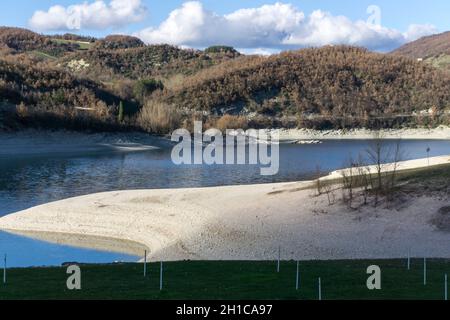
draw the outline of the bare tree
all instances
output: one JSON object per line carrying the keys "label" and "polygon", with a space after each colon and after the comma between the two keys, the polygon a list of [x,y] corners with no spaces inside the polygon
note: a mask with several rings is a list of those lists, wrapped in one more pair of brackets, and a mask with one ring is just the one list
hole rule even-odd
{"label": "bare tree", "polygon": [[352,206],[354,198],[354,190],[356,186],[356,174],[355,165],[351,157],[350,158],[348,162],[349,163],[348,168],[341,171],[342,179],[342,184],[343,200],[350,208],[354,208]]}
{"label": "bare tree", "polygon": [[361,155],[359,155],[359,159],[357,167],[357,172],[359,180],[358,187],[359,185],[362,189],[363,205],[367,205],[368,203],[368,199],[371,187],[371,177],[370,168],[366,166],[364,161]]}
{"label": "bare tree", "polygon": [[334,204],[336,200],[336,197],[334,192],[333,185],[332,183],[324,183],[322,187],[323,193],[325,193],[327,195],[328,203],[330,206]]}
{"label": "bare tree", "polygon": [[388,204],[395,199],[399,164],[403,157],[401,140],[394,142],[384,140],[379,132],[366,150],[367,158],[360,154],[356,162],[351,156],[345,164],[346,169],[341,170],[340,173],[342,178],[340,183],[319,179],[322,174],[319,165],[316,170],[318,178],[315,180],[315,184],[317,192],[316,196],[326,195],[330,206],[336,201],[335,191],[341,189],[342,193],[342,200],[349,208],[353,209],[373,203],[374,207],[378,206],[381,200]]}
{"label": "bare tree", "polygon": [[397,181],[397,174],[399,163],[403,157],[403,153],[400,140],[398,140],[395,145],[393,150],[389,148],[389,154],[393,154],[393,157],[391,161],[390,167],[386,174],[387,175],[386,180],[387,180],[385,190],[387,202],[391,202],[394,198]]}
{"label": "bare tree", "polygon": [[322,175],[322,173],[320,165],[317,165],[316,168],[316,175],[317,179],[316,180],[316,184],[317,196],[323,195],[322,194],[322,183],[320,179]]}
{"label": "bare tree", "polygon": [[375,198],[374,205],[377,206],[379,201],[380,194],[382,191],[382,180],[383,164],[387,161],[383,152],[384,146],[384,142],[382,134],[380,132],[376,132],[374,138],[369,147],[366,151],[368,158],[369,162],[371,162],[375,167],[376,172],[375,181],[371,177],[371,183],[372,189],[375,193]]}
{"label": "bare tree", "polygon": [[385,196],[388,201],[393,200],[397,178],[397,174],[399,163],[403,156],[400,139],[398,140],[393,148],[386,141],[381,133],[376,133],[374,138],[366,152],[368,157],[368,161],[375,167],[375,177],[373,177],[371,173],[369,176],[371,188],[375,195],[374,206],[379,205],[380,197]]}

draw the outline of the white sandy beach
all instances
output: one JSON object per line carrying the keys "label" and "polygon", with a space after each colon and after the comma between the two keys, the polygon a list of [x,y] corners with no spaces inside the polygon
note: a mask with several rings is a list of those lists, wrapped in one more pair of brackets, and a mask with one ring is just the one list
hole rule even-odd
{"label": "white sandy beach", "polygon": [[[191,189],[149,190],[134,190],[96,194],[56,202],[40,206],[1,218],[0,229],[19,234],[38,233],[40,239],[55,241],[55,234],[71,234],[70,244],[74,244],[74,238],[81,235],[117,239],[140,243],[149,249],[151,260],[220,259],[270,260],[276,257],[279,245],[282,249],[283,259],[300,259],[398,258],[406,255],[409,249],[413,256],[443,257],[450,258],[450,233],[438,230],[429,222],[441,207],[450,205],[448,198],[424,197],[414,198],[400,210],[366,207],[356,212],[340,204],[329,206],[325,196],[314,196],[313,182],[288,183]],[[401,162],[399,170],[407,170],[427,166],[427,159]],[[430,158],[430,166],[450,163],[450,156]],[[80,241],[79,246],[96,247],[97,242],[94,237],[92,242]],[[324,179],[334,178],[340,175],[336,172]],[[60,236],[57,241],[64,244],[64,237]]]}

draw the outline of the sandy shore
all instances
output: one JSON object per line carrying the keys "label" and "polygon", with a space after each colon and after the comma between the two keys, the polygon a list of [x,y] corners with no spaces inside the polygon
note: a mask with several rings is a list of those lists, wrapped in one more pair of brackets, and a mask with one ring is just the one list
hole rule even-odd
{"label": "sandy shore", "polygon": [[[96,247],[97,240],[86,241],[91,237],[109,238],[142,244],[149,249],[151,260],[216,259],[274,260],[280,245],[284,259],[335,259],[404,257],[410,248],[413,256],[445,257],[450,258],[450,233],[439,231],[429,222],[441,207],[450,205],[449,199],[425,197],[414,198],[400,211],[381,208],[365,207],[357,212],[339,204],[329,206],[325,196],[316,197],[312,181],[289,183],[191,189],[142,190],[102,193],[64,200],[40,206],[1,218],[0,229],[19,234],[40,233],[39,238],[52,241],[55,233],[83,236],[81,246]],[[406,170],[427,166],[427,159],[401,162],[399,170]],[[430,158],[430,165],[450,164],[450,156]],[[336,172],[324,179],[336,178],[340,174]],[[76,236],[71,236],[69,244],[75,244]],[[58,237],[58,243],[64,242],[64,237]]]}
{"label": "sandy shore", "polygon": [[306,129],[286,129],[280,131],[280,140],[317,140],[352,139],[358,140],[367,139],[373,139],[376,133],[380,133],[383,139],[403,139],[438,140],[450,139],[450,127],[446,126],[441,126],[436,128],[430,129],[384,129],[376,132],[371,130],[364,129],[342,130],[330,130],[322,131]]}

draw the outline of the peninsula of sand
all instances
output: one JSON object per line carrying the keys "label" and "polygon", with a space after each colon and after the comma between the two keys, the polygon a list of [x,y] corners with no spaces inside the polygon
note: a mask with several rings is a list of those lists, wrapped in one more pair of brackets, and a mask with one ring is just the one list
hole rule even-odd
{"label": "peninsula of sand", "polygon": [[[314,181],[301,182],[189,189],[149,190],[131,190],[88,195],[47,204],[0,218],[0,230],[50,241],[87,247],[121,251],[138,255],[143,248],[148,249],[150,260],[274,260],[280,247],[283,259],[309,260],[314,259],[396,258],[405,256],[410,251],[413,256],[441,257],[450,258],[450,233],[438,229],[430,222],[441,207],[450,205],[448,197],[414,196],[409,205],[400,210],[368,206],[353,211],[343,204],[329,205],[325,195],[315,196]],[[433,158],[401,162],[397,168],[401,171],[450,163],[450,155]],[[322,179],[334,179],[340,176],[340,172],[334,172]],[[113,239],[117,245],[112,244],[105,239]],[[140,244],[134,246],[128,243]]]}

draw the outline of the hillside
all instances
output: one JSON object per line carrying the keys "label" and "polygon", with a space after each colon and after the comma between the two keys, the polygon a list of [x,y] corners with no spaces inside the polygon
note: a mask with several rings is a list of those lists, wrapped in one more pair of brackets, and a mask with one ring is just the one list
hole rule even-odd
{"label": "hillside", "polygon": [[434,66],[445,70],[450,71],[450,31],[435,35],[424,37],[409,43],[392,52],[394,54],[409,57],[415,59],[419,59]]}
{"label": "hillside", "polygon": [[62,67],[68,71],[87,76],[95,80],[103,80],[110,83],[111,80],[128,78],[135,79],[157,76],[165,77],[178,74],[192,74],[199,70],[239,57],[240,53],[232,48],[221,46],[211,47],[204,51],[196,50],[185,50],[169,45],[154,45],[146,46],[140,39],[131,36],[117,35],[111,35],[102,39],[98,39],[70,34],[47,36],[38,34],[26,29],[6,27],[0,27],[0,49],[7,50],[9,54],[24,55],[28,58],[51,63],[51,67]]}
{"label": "hillside", "polygon": [[[167,77],[179,74],[192,74],[200,70],[240,56],[237,51],[227,52],[208,53],[203,51],[195,50],[185,50],[169,45],[155,45],[147,46],[136,43],[127,47],[123,44],[116,42],[114,43],[102,40],[96,42],[91,50],[76,53],[61,60],[57,63],[70,70],[70,63],[74,61],[85,61],[90,66],[76,70],[71,70],[90,77],[107,81],[126,78],[133,79],[138,79],[152,77]],[[115,49],[106,49],[113,47]]]}
{"label": "hillside", "polygon": [[28,30],[19,28],[4,27],[0,27],[0,45],[10,49],[17,53],[30,52],[40,52],[55,57],[60,57],[69,52],[73,52],[81,48],[76,42],[68,41],[57,41],[51,37],[46,37]]}
{"label": "hillside", "polygon": [[[0,62],[0,111],[8,112],[6,119],[12,122],[18,122],[28,126],[34,124],[47,127],[68,127],[76,129],[105,128],[111,124],[111,118],[115,118],[115,107],[121,102],[119,98],[99,84],[90,80],[79,78],[61,70],[48,68],[44,66],[33,66],[25,60],[16,61],[3,58]],[[16,106],[15,114],[11,114],[11,105]],[[89,110],[88,114],[85,110]]]}
{"label": "hillside", "polygon": [[408,43],[397,49],[393,53],[402,55],[417,59],[420,58],[426,58],[443,54],[450,54],[450,31],[444,33],[423,37],[415,41]]}
{"label": "hillside", "polygon": [[334,128],[364,126],[389,126],[405,124],[412,125],[422,120],[413,114],[429,114],[427,110],[432,109],[432,120],[437,122],[448,121],[448,114],[450,98],[450,77],[426,65],[404,58],[372,53],[364,49],[348,47],[326,47],[319,49],[308,49],[275,55],[268,58],[254,57],[232,61],[209,69],[187,79],[184,84],[166,93],[165,99],[179,107],[201,110],[220,115],[224,113],[264,115],[268,118],[278,120],[285,116],[296,116],[301,126],[320,128]]}
{"label": "hillside", "polygon": [[242,55],[230,46],[215,46],[202,50],[183,49],[168,45],[146,45],[135,37],[115,35],[100,39],[69,34],[46,36],[23,29],[2,27],[0,33],[0,113],[8,113],[8,123],[19,123],[26,126],[35,125],[98,129],[138,128],[152,132],[165,133],[180,126],[190,127],[193,119],[202,118],[208,125],[222,127],[304,127],[317,129],[366,127],[370,128],[449,124],[450,90],[450,74],[431,67],[427,64],[396,54],[384,55],[353,47],[333,46],[286,52],[268,57]]}
{"label": "hillside", "polygon": [[[92,127],[92,123],[103,122],[101,129],[108,125],[115,130],[119,127],[135,127],[136,116],[146,97],[157,88],[162,89],[162,83],[154,77],[166,79],[195,73],[200,70],[241,55],[236,51],[225,47],[215,47],[206,52],[195,50],[183,50],[169,45],[147,46],[135,37],[114,35],[101,39],[70,34],[46,36],[21,28],[0,27],[0,107],[1,119],[5,119],[14,124],[18,122],[28,125],[58,125],[64,127],[68,125],[77,128]],[[55,115],[59,121],[54,121]],[[12,110],[17,114],[11,115]]]}

